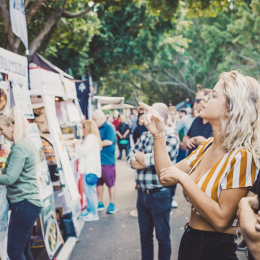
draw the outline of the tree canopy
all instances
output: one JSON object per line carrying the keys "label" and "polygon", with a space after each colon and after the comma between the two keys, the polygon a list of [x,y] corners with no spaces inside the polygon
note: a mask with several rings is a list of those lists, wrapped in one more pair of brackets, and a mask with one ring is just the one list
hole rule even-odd
{"label": "tree canopy", "polygon": [[[24,3],[26,14],[26,18],[28,26],[29,46],[30,54],[33,55],[48,39],[52,38],[52,33],[56,31],[55,28],[57,24],[62,22],[66,24],[68,19],[76,19],[85,16],[95,9],[98,5],[102,4],[107,6],[109,12],[121,9],[121,5],[130,4],[134,2],[144,2],[140,0],[107,0],[109,1],[101,0],[90,1],[76,0],[78,1],[70,0],[22,0]],[[0,12],[1,16],[0,29],[0,34],[2,41],[2,47],[17,53],[23,49],[20,39],[14,35],[11,28],[11,24],[9,12],[9,0],[0,0]],[[179,0],[157,0],[155,1],[147,0],[146,4],[153,12],[160,13],[167,19],[173,16],[174,12],[178,8]],[[203,2],[202,0],[198,0],[194,2]],[[86,44],[88,44],[87,40]]]}
{"label": "tree canopy", "polygon": [[[222,1],[212,0],[188,0],[184,1],[174,0],[100,0],[94,1],[52,0],[25,0],[31,56],[36,50],[63,70],[71,68],[74,76],[79,77],[88,70],[92,75],[94,80],[98,82],[100,94],[116,96],[123,95],[128,102],[136,104],[138,100],[153,102],[177,103],[188,97],[193,98],[198,88],[207,87],[212,88],[218,79],[218,75],[225,70],[238,69],[259,79],[259,58],[260,0],[226,0]],[[19,39],[12,33],[10,23],[8,0],[0,0],[0,27],[1,47],[23,54],[24,48]]]}
{"label": "tree canopy", "polygon": [[[135,61],[133,66],[117,68],[121,63],[116,64],[117,67],[110,67],[110,72],[98,77],[103,93],[107,95],[124,95],[128,100],[134,104],[138,100],[142,99],[148,102],[155,102],[162,101],[166,103],[177,103],[188,97],[194,97],[194,93],[200,88],[213,88],[221,72],[236,69],[259,79],[259,25],[259,20],[260,0],[253,0],[252,3],[244,2],[238,2],[228,9],[195,17],[184,3],[181,5],[175,18],[168,26],[165,31],[159,30],[157,36],[154,29],[151,38],[146,38],[145,41],[148,46],[151,41],[153,56],[146,57],[142,54],[143,62],[139,66]],[[99,63],[97,63],[92,71],[94,75],[98,71]],[[139,53],[143,53],[143,50],[137,49]],[[93,68],[89,66],[90,70]]]}

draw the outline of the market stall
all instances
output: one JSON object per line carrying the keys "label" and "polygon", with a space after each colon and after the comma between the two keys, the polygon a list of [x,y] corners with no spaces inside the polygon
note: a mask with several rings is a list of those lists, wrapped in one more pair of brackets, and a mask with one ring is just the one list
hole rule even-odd
{"label": "market stall", "polygon": [[[27,58],[0,48],[0,114],[4,113],[8,110],[15,106],[19,107],[22,111],[27,119],[32,120],[34,119],[34,115],[28,88],[28,65]],[[59,248],[63,241],[59,227],[56,218],[56,212],[54,204],[54,197],[53,188],[50,181],[50,175],[44,153],[40,136],[39,130],[36,124],[29,124],[29,136],[36,146],[37,174],[41,197],[44,205],[40,215],[40,221],[37,221],[41,227],[42,232],[42,236],[47,252],[49,258],[52,259],[54,255]],[[10,150],[11,143],[6,140],[1,135],[0,142],[0,164],[1,168],[5,168],[5,162]],[[1,260],[7,260],[8,258],[6,251],[7,247],[7,239],[6,239],[0,241],[0,254]],[[37,225],[35,227],[33,236],[36,236]]]}
{"label": "market stall", "polygon": [[[72,141],[76,138],[78,139],[82,138],[82,127],[81,122],[83,118],[78,102],[76,94],[75,83],[62,75],[49,71],[43,69],[37,66],[30,67],[31,91],[31,99],[34,110],[35,117],[34,121],[40,129],[43,147],[51,176],[52,184],[54,188],[55,206],[59,211],[61,215],[72,213],[72,217],[76,232],[78,238],[84,222],[77,220],[82,208],[82,196],[84,192],[80,187],[79,182],[80,175],[76,169],[76,162],[71,160],[70,146]],[[71,249],[71,244],[76,243],[76,237],[72,243],[73,238],[69,238],[65,245],[64,250],[68,250],[68,245]]]}

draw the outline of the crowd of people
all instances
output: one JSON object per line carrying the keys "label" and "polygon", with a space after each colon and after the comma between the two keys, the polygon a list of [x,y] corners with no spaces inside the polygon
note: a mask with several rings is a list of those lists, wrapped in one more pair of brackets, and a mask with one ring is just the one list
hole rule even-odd
{"label": "crowd of people", "polygon": [[[116,158],[116,144],[118,145],[119,155],[118,160],[122,159],[124,149],[127,165],[136,171],[137,206],[141,245],[141,260],[154,260],[153,229],[159,246],[158,260],[167,260],[171,259],[170,216],[171,208],[178,208],[178,203],[174,198],[177,183],[181,186],[185,198],[191,205],[191,214],[180,242],[178,260],[235,260],[237,247],[235,241],[237,234],[241,232],[248,251],[248,260],[260,260],[260,175],[258,174],[260,165],[260,85],[258,81],[235,70],[221,74],[217,83],[213,89],[199,89],[191,107],[181,109],[161,103],[156,103],[151,106],[140,102],[138,109],[133,109],[130,115],[119,114],[115,119],[105,115],[102,110],[95,110],[90,120],[82,121],[84,141],[75,141],[72,146],[79,161],[79,171],[83,174],[84,188],[87,199],[87,207],[79,216],[86,221],[99,221],[99,211],[106,210],[107,214],[113,214],[117,210],[115,202]],[[26,135],[27,121],[15,107],[9,115],[0,116],[0,133],[14,143],[4,171],[0,171],[0,184],[7,186],[7,196],[11,206],[11,215],[8,236],[8,253],[11,260],[33,259],[30,252],[29,243],[32,227],[40,212],[42,206],[36,177],[36,165],[33,145]],[[109,205],[105,206],[103,200],[104,183],[108,187]]]}
{"label": "crowd of people", "polygon": [[[120,115],[112,121],[105,117],[104,113],[100,110],[94,111],[93,118],[100,130],[103,149],[101,150],[102,177],[98,180],[97,189],[98,198],[97,211],[104,210],[104,205],[102,201],[102,186],[105,182],[109,188],[110,202],[106,213],[114,213],[116,209],[114,202],[114,195],[113,191],[115,183],[114,161],[105,164],[102,159],[108,156],[106,150],[110,146],[110,157],[113,150],[115,159],[115,145],[117,140],[119,155],[118,159],[122,159],[124,149],[127,160],[127,165],[136,170],[137,206],[141,243],[141,251],[142,259],[154,259],[153,248],[153,229],[158,241],[159,248],[158,259],[162,260],[171,258],[170,226],[169,222],[171,207],[178,207],[178,203],[174,199],[175,191],[177,183],[182,186],[184,196],[191,205],[191,216],[180,243],[178,260],[222,260],[237,259],[236,252],[237,247],[235,242],[236,234],[241,231],[249,252],[249,259],[259,259],[260,255],[259,245],[260,237],[260,213],[258,219],[255,214],[259,208],[259,199],[260,177],[258,178],[260,151],[258,147],[260,136],[260,84],[254,79],[243,75],[236,71],[220,74],[219,80],[214,89],[202,89],[197,92],[194,102],[188,109],[183,108],[178,111],[174,106],[167,107],[164,103],[155,103],[151,107],[141,102],[139,109],[133,109],[131,116]],[[109,135],[102,134],[102,128],[108,129]],[[107,170],[111,165],[113,170]],[[113,211],[109,210],[113,204]]]}

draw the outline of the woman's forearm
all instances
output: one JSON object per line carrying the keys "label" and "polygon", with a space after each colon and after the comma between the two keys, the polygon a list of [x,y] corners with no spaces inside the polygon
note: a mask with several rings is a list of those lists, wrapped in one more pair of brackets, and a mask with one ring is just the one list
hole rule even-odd
{"label": "woman's forearm", "polygon": [[250,205],[248,198],[244,198],[240,201],[239,206],[238,213],[241,230],[244,239],[251,253],[256,260],[260,259],[260,233],[255,230],[256,221],[256,217]]}
{"label": "woman's forearm", "polygon": [[221,199],[217,202],[211,198],[201,190],[191,178],[188,174],[179,174],[180,178],[179,182],[180,182],[191,202],[194,207],[205,220],[214,227],[217,231],[222,232],[226,230],[226,229],[231,223],[235,217],[236,212],[239,201],[242,197],[246,195],[247,191],[248,190],[244,189],[222,190],[223,194]]}
{"label": "woman's forearm", "polygon": [[[167,150],[166,141],[166,137],[162,137],[160,138],[154,138],[154,158],[155,166],[159,181],[160,179],[160,173],[161,169],[172,166],[172,162],[171,161]],[[162,133],[158,135],[159,136],[163,135],[162,134]],[[163,184],[162,182],[161,184]]]}

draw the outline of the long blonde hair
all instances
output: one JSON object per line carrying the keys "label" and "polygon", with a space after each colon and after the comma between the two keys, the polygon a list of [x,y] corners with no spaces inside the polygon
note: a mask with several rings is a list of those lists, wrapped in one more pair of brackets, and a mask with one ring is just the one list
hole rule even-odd
{"label": "long blonde hair", "polygon": [[221,134],[223,141],[222,146],[227,152],[242,147],[244,148],[252,154],[255,162],[259,169],[260,149],[260,118],[259,114],[260,110],[260,85],[258,81],[251,77],[245,76],[235,70],[229,72],[225,72],[220,75],[219,80],[223,81],[223,88],[226,98],[226,105],[228,112],[226,118],[222,120],[222,129]]}
{"label": "long blonde hair", "polygon": [[85,141],[85,137],[86,138],[88,134],[92,134],[96,135],[97,138],[99,143],[100,149],[101,151],[102,149],[102,144],[99,131],[97,126],[93,120],[84,120],[82,123],[83,127],[83,131],[84,139]]}
{"label": "long blonde hair", "polygon": [[6,126],[14,125],[13,139],[14,143],[15,143],[19,142],[22,138],[27,137],[28,131],[28,122],[26,118],[24,116],[22,112],[18,107],[14,106],[11,110],[0,116],[0,121]]}

